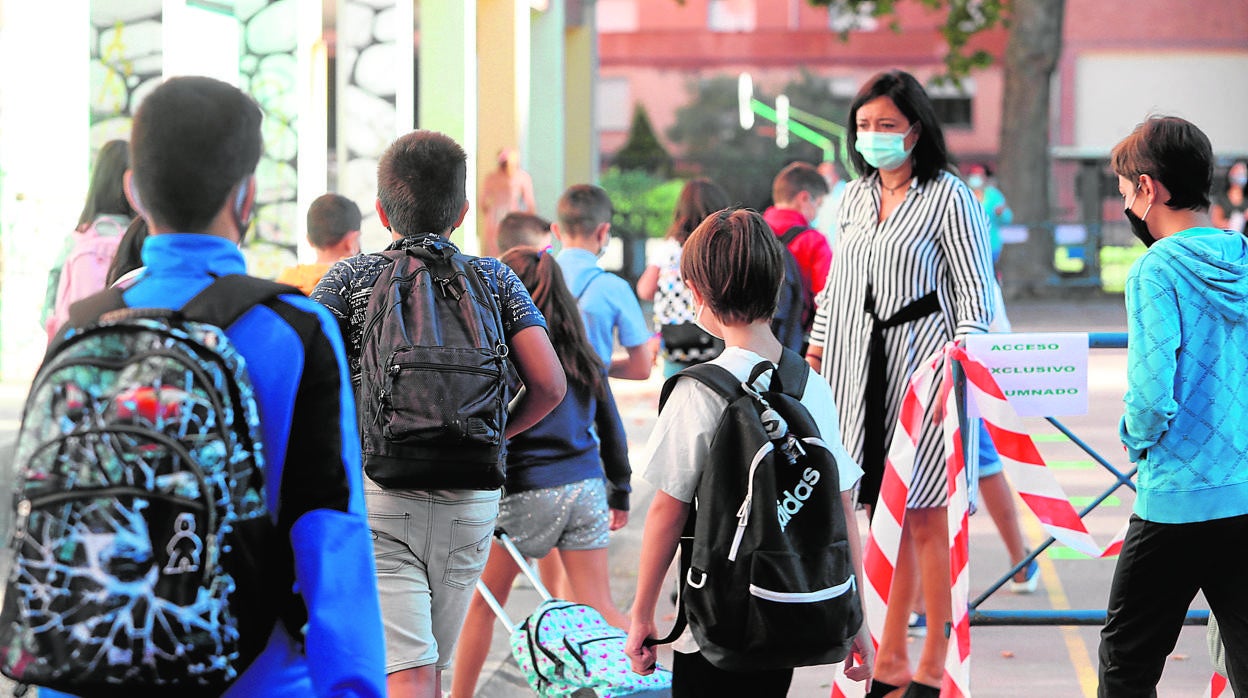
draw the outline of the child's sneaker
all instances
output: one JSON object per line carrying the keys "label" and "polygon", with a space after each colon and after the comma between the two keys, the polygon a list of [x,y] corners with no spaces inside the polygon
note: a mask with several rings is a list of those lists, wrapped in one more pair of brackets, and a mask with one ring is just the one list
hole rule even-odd
{"label": "child's sneaker", "polygon": [[1015,581],[1011,581],[1009,585],[1009,591],[1016,594],[1029,594],[1035,592],[1038,586],[1039,578],[1039,570],[1037,561],[1033,559],[1029,564],[1025,570],[1025,580],[1021,582]]}

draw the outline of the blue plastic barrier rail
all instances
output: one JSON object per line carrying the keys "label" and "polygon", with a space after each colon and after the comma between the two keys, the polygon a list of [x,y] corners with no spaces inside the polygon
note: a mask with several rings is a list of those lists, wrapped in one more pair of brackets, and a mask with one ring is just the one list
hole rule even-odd
{"label": "blue plastic barrier rail", "polygon": [[[1034,610],[1014,610],[1002,611],[980,610],[980,606],[1016,574],[1026,568],[1041,554],[1057,541],[1051,536],[1023,560],[1012,567],[970,603],[970,625],[975,626],[1047,626],[1104,625],[1108,613],[1101,609]],[[1050,416],[1045,419],[1115,478],[1113,483],[1079,512],[1081,520],[1121,487],[1135,488],[1133,480],[1137,468],[1132,467],[1124,472],[1112,464],[1092,447],[1055,418]],[[1121,349],[1127,347],[1127,333],[1088,333],[1089,349]],[[1209,612],[1205,610],[1189,610],[1185,620],[1186,625],[1204,625],[1208,623]],[[960,398],[959,408],[960,416],[965,417],[965,390],[964,379],[955,365],[955,379]],[[969,429],[962,429],[964,439],[973,438]]]}

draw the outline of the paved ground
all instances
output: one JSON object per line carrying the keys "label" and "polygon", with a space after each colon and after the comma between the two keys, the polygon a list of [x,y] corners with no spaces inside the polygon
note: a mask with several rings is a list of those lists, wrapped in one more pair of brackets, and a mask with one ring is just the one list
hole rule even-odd
{"label": "paved ground", "polygon": [[[1094,697],[1098,627],[977,627],[972,630],[972,687],[977,698]],[[985,602],[981,609],[1103,609],[1114,562],[1084,559],[1070,549],[1051,548],[1040,559],[1042,582],[1037,594],[1022,596],[999,592]],[[1089,372],[1092,394],[1090,414],[1062,420],[1078,435],[1120,468],[1127,466],[1115,432],[1124,388],[1125,354],[1118,350],[1094,351]],[[1125,317],[1120,296],[1085,300],[1015,303],[1009,309],[1017,331],[1125,331]],[[1081,505],[1113,481],[1078,448],[1041,420],[1030,420],[1029,427],[1069,495]],[[643,520],[653,491],[637,479],[630,524],[611,539],[610,569],[615,600],[625,608],[632,600]],[[1167,665],[1159,696],[1200,697],[1210,672],[1204,649],[1204,628],[1186,628]],[[1004,549],[986,515],[971,520],[972,592],[974,597],[996,581],[1007,569]],[[656,378],[647,382],[614,382],[634,452],[639,454],[653,420],[660,381]],[[499,698],[530,695],[510,660],[504,632],[496,632],[493,648],[477,696]],[[8,482],[11,448],[26,386],[0,384],[0,472]],[[1109,505],[1090,513],[1086,520],[1090,531],[1103,545],[1129,517],[1131,492],[1119,491]],[[798,670],[790,696],[820,698],[829,694],[831,671],[827,666]],[[507,608],[514,617],[522,617],[537,604],[537,595],[527,584],[518,583]],[[1022,518],[1030,546],[1038,546],[1044,536],[1029,513]],[[0,494],[0,526],[7,530],[10,515],[4,494]]]}

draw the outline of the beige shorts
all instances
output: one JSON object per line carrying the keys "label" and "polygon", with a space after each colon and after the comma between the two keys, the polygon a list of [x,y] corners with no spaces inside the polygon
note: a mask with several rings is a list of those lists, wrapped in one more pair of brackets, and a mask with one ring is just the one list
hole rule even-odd
{"label": "beige shorts", "polygon": [[375,554],[379,594],[386,638],[386,673],[436,664],[438,670],[449,667],[475,585],[485,565],[499,508],[500,491],[441,491],[385,490],[366,480],[365,495]]}

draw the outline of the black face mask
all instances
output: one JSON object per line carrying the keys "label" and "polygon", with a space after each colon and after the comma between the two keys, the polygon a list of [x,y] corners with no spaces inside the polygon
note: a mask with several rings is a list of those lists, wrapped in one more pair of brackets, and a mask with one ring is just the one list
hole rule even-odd
{"label": "black face mask", "polygon": [[[1156,242],[1156,239],[1152,236],[1144,219],[1134,213],[1131,209],[1135,200],[1135,196],[1123,211],[1131,227],[1133,233],[1147,248]],[[1151,207],[1151,203],[1145,210],[1144,215],[1146,217]]]}

